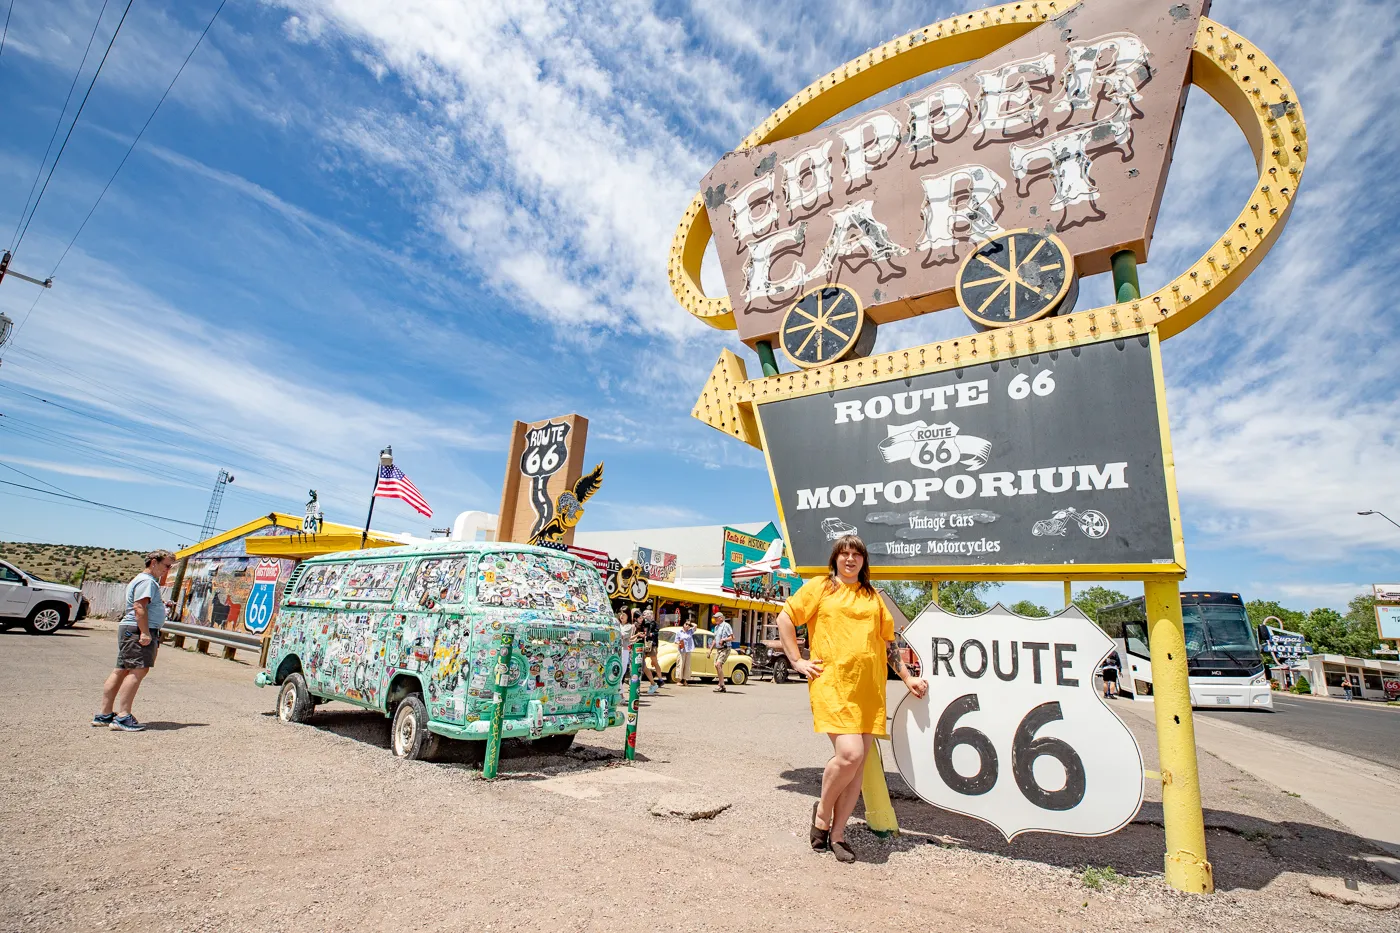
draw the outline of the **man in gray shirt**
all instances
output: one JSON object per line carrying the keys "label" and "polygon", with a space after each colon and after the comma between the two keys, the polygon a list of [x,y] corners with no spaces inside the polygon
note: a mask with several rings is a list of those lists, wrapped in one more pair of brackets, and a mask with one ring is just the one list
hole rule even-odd
{"label": "man in gray shirt", "polygon": [[104,684],[101,712],[92,718],[93,727],[107,726],[114,731],[138,732],[145,729],[131,713],[131,707],[142,680],[154,665],[166,612],[161,589],[176,559],[169,551],[159,550],[146,555],[145,570],[130,582],[126,590],[126,609],[118,627],[118,649],[116,666]]}

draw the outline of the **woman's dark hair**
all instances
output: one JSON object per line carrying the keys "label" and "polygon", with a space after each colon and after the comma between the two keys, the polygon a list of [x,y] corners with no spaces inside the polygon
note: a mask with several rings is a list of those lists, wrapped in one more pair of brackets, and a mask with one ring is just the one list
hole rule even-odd
{"label": "woman's dark hair", "polygon": [[829,560],[829,576],[827,586],[827,592],[833,592],[841,582],[837,568],[838,556],[847,551],[853,551],[861,555],[863,560],[858,575],[858,585],[861,591],[869,595],[876,595],[870,580],[868,549],[859,536],[853,534],[849,534],[839,538],[834,542]]}

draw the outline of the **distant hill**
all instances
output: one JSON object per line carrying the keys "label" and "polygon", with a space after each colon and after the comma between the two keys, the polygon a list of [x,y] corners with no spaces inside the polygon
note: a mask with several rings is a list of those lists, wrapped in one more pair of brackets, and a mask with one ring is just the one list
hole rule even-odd
{"label": "distant hill", "polygon": [[86,564],[85,580],[126,582],[142,570],[145,552],[141,551],[85,546],[0,541],[0,557],[46,580],[76,584]]}

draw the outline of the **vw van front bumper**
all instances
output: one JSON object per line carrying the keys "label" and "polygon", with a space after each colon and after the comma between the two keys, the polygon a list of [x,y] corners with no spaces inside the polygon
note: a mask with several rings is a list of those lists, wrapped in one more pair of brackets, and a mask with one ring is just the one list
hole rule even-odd
{"label": "vw van front bumper", "polygon": [[270,673],[266,671],[259,671],[255,678],[256,685],[260,687],[274,685],[274,679]]}
{"label": "vw van front bumper", "polygon": [[[605,711],[601,710],[584,713],[573,713],[544,716],[533,725],[528,717],[505,719],[502,724],[502,736],[506,738],[537,738],[548,735],[570,733],[588,730],[600,731],[625,723],[625,709],[617,707]],[[483,740],[489,738],[490,722],[486,718],[461,725],[430,720],[428,727],[430,731],[448,738],[471,740]]]}

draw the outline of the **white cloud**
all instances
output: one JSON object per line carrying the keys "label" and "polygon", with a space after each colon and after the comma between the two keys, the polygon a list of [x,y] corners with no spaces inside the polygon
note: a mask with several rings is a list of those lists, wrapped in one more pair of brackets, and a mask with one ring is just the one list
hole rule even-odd
{"label": "white cloud", "polygon": [[[171,451],[164,439],[205,449],[212,443],[232,450],[247,470],[240,485],[285,495],[287,490],[318,486],[326,504],[357,510],[364,497],[364,463],[372,462],[380,438],[393,438],[399,456],[504,448],[504,438],[477,427],[481,414],[458,406],[434,406],[431,414],[395,402],[358,380],[323,372],[247,330],[235,330],[202,321],[127,280],[118,268],[87,258],[27,326],[24,343],[64,362],[66,372],[33,365],[7,366],[8,380],[36,394],[77,403],[149,436],[148,444],[124,436],[116,442],[116,454],[145,458],[205,476],[230,463]],[[490,486],[465,471],[456,470],[452,495],[486,498]],[[101,382],[73,381],[71,373],[100,375]],[[98,467],[70,467],[75,475],[97,476]],[[419,482],[430,499],[441,489]],[[93,438],[111,446],[110,434]]]}

